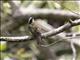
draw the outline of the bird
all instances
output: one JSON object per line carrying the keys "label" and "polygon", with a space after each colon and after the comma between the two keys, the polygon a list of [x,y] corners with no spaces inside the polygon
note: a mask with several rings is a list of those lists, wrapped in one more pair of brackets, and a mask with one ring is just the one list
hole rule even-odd
{"label": "bird", "polygon": [[[47,41],[45,41],[45,40],[41,35],[41,34],[49,31],[50,30],[55,29],[47,23],[46,20],[37,19],[36,21],[33,17],[30,17],[28,23],[28,28],[32,35],[37,41],[37,43],[41,46],[46,46],[44,47],[49,46]],[[55,44],[53,43],[51,44],[49,45],[51,45]]]}
{"label": "bird", "polygon": [[35,24],[34,18],[30,17],[28,23],[28,28],[31,33],[34,39],[35,38],[36,39],[38,44],[40,44],[40,43],[42,39],[41,34],[39,30],[39,29]]}

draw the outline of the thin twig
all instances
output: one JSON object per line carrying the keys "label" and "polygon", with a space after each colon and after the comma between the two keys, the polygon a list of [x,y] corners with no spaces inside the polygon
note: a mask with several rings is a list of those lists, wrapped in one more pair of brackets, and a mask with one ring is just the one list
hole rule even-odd
{"label": "thin twig", "polygon": [[76,60],[76,55],[77,57],[76,53],[76,49],[72,40],[70,44],[71,44],[71,47],[73,54],[72,60]]}
{"label": "thin twig", "polygon": [[43,47],[49,47],[61,41],[62,41],[64,40],[60,40],[56,41],[50,44],[46,45],[40,45]]}

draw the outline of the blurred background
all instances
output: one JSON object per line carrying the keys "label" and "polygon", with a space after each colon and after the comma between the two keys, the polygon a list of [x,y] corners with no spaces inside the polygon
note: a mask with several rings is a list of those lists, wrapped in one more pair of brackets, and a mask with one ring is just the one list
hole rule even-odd
{"label": "blurred background", "polygon": [[[51,27],[57,28],[61,26],[67,22],[70,20],[68,19],[76,20],[74,19],[79,19],[80,13],[80,1],[74,0],[68,1],[62,0],[58,1],[56,0],[54,1],[50,0],[52,1],[48,1],[44,0],[46,1],[30,0],[31,1],[27,0],[15,0],[17,1],[11,0],[4,0],[0,1],[0,18],[1,16],[0,23],[0,34],[1,32],[0,36],[22,36],[31,35],[31,34],[28,28],[28,24],[27,23],[30,17],[33,17],[37,22],[38,20],[47,22]],[[19,41],[15,42],[11,41],[0,41],[0,52],[1,56],[0,59],[3,60],[72,60],[72,51],[70,45],[70,43],[66,42],[60,42],[47,48],[43,48],[44,50],[45,51],[41,53],[42,48],[40,49],[39,50],[38,45],[37,46],[36,40],[32,40],[30,41]],[[65,33],[69,33],[73,32],[76,33],[80,33],[80,25],[79,25],[77,26],[76,26],[67,30],[66,32],[65,30]],[[80,60],[80,46],[75,45],[77,52],[77,60]],[[46,39],[46,42],[47,40],[48,44],[50,44],[56,41],[57,38],[53,40],[51,39]],[[47,27],[49,27],[48,25]]]}

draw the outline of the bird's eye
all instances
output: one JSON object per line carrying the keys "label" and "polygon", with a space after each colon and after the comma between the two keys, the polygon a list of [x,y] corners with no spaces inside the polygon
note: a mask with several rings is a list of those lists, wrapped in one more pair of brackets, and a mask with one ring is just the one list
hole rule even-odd
{"label": "bird's eye", "polygon": [[32,17],[30,17],[28,23],[30,24],[34,22],[34,18]]}

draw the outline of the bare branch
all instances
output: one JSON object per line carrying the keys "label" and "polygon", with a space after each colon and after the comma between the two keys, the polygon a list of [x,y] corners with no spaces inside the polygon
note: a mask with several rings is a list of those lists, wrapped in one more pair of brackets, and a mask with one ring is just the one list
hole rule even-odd
{"label": "bare branch", "polygon": [[26,16],[33,16],[40,17],[38,16],[45,18],[43,17],[48,17],[52,16],[50,17],[56,16],[54,17],[58,16],[56,17],[61,17],[74,18],[80,18],[80,16],[73,13],[69,11],[62,10],[58,10],[48,9],[31,9],[23,8],[19,8],[18,12],[19,10],[20,11],[20,15],[19,12],[18,15],[16,10],[15,13],[13,15],[14,17],[23,16],[21,17]]}
{"label": "bare branch", "polygon": [[[57,17],[60,16],[60,17],[70,17],[70,18],[75,17],[75,18],[80,18],[80,16],[76,15],[76,14],[69,11],[64,11],[64,10],[53,10],[53,9],[38,9],[36,8],[36,4],[38,4],[37,6],[40,7],[41,5],[44,5],[46,2],[45,1],[38,1],[37,3],[36,1],[33,1],[33,3],[31,5],[29,5],[29,7],[26,8],[26,7],[24,7],[20,5],[20,1],[13,1],[13,0],[11,0],[9,3],[10,3],[11,6],[12,8],[16,8],[14,10],[12,9],[12,11],[14,11],[13,15],[14,17],[18,17],[18,16],[31,16],[31,15],[40,16],[42,15],[42,16],[46,16],[49,17],[49,14],[50,16],[57,16]],[[29,7],[31,8],[29,9]],[[30,7],[31,6],[31,7]]]}
{"label": "bare branch", "polygon": [[46,33],[43,33],[42,36],[46,37],[53,36],[62,32],[65,30],[69,29],[74,26],[79,25],[80,25],[80,19],[73,21],[72,25],[70,22],[69,24],[69,22],[56,29],[54,30],[52,30]]}
{"label": "bare branch", "polygon": [[30,36],[19,36],[17,37],[0,37],[0,39],[4,39],[1,41],[5,40],[6,41],[27,41],[32,40],[32,37]]}
{"label": "bare branch", "polygon": [[71,47],[73,54],[72,60],[76,60],[76,55],[77,57],[76,53],[76,49],[72,40],[70,44],[71,44]]}

